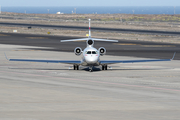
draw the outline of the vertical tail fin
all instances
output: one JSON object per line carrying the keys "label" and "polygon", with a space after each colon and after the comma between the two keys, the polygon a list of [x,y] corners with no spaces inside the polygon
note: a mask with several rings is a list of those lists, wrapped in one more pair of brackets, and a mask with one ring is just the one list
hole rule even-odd
{"label": "vertical tail fin", "polygon": [[91,38],[91,19],[89,19],[89,38]]}

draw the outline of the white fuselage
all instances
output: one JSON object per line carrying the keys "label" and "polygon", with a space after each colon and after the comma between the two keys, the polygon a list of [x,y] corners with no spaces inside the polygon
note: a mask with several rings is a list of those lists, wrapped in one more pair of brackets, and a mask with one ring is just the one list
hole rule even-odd
{"label": "white fuselage", "polygon": [[84,49],[83,54],[82,61],[81,65],[86,66],[99,66],[99,62],[100,60],[99,57],[100,59],[100,54],[98,50],[95,48],[91,46],[88,46]]}

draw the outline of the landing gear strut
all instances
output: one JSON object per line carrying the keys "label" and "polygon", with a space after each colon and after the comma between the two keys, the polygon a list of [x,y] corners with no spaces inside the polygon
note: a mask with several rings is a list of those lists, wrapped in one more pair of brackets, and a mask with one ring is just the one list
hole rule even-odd
{"label": "landing gear strut", "polygon": [[90,72],[93,72],[93,66],[90,66],[89,69]]}
{"label": "landing gear strut", "polygon": [[74,70],[79,70],[79,66],[78,65],[74,65]]}
{"label": "landing gear strut", "polygon": [[107,65],[102,65],[102,70],[107,70]]}

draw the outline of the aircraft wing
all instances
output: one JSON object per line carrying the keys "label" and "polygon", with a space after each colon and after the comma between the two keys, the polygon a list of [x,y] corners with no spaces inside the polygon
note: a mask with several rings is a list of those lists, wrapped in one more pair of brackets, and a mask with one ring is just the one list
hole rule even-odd
{"label": "aircraft wing", "polygon": [[175,52],[172,58],[173,59],[158,59],[144,60],[120,60],[122,61],[114,60],[108,60],[104,61],[106,60],[101,60],[100,63],[102,65],[112,64],[121,63],[132,63],[145,62],[151,62],[164,61],[169,61],[173,60],[176,54],[176,52]]}
{"label": "aircraft wing", "polygon": [[81,63],[81,61],[73,60],[42,60],[28,59],[8,59],[5,53],[4,54],[5,56],[8,61],[15,61],[28,62],[38,62],[51,63],[59,63],[72,64],[80,65]]}
{"label": "aircraft wing", "polygon": [[51,63],[59,63],[72,64],[81,64],[81,61],[72,61],[66,60],[68,61],[62,60],[37,60],[23,59],[9,59],[9,61],[15,61],[28,62],[38,62]]}
{"label": "aircraft wing", "polygon": [[120,60],[122,61],[115,60],[111,60],[113,61],[109,60],[105,61],[101,60],[100,63],[102,65],[112,64],[121,63],[132,63],[145,62],[151,62],[164,61],[171,61],[171,59],[157,59],[155,60]]}

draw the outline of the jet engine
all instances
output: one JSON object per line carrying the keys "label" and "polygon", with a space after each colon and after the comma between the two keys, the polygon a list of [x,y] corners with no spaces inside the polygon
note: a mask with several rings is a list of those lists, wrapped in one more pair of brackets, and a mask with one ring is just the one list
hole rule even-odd
{"label": "jet engine", "polygon": [[90,39],[88,40],[87,41],[87,45],[89,45],[93,46],[94,42],[94,41]]}
{"label": "jet engine", "polygon": [[103,47],[99,48],[98,51],[99,51],[101,56],[106,54],[106,49]]}
{"label": "jet engine", "polygon": [[75,48],[74,52],[77,56],[81,55],[82,51],[83,50],[79,47]]}

